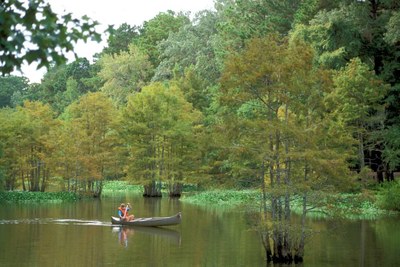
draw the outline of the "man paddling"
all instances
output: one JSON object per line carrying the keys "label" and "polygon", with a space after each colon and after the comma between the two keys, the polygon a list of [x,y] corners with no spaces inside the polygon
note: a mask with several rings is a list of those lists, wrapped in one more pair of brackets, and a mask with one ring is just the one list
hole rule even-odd
{"label": "man paddling", "polygon": [[119,208],[118,209],[118,214],[121,220],[124,221],[130,221],[134,220],[134,215],[129,215],[128,213],[131,208],[129,202],[126,206],[124,203],[121,203]]}

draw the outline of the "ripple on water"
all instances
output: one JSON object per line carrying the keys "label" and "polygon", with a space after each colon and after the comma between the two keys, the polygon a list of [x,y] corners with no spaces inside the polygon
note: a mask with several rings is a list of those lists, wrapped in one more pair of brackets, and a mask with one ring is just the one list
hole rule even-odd
{"label": "ripple on water", "polygon": [[102,226],[111,226],[111,222],[104,222],[96,220],[92,220],[72,219],[64,219],[44,218],[33,218],[29,219],[20,219],[0,220],[0,225],[9,224],[52,224],[71,225]]}

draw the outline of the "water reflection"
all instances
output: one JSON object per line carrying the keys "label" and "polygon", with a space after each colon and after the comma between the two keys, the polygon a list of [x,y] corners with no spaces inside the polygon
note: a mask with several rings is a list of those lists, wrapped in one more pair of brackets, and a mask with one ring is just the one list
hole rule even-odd
{"label": "water reflection", "polygon": [[[154,200],[143,199],[141,195],[122,195],[99,200],[81,201],[75,203],[53,204],[0,204],[0,266],[15,267],[27,267],[36,266],[45,267],[62,266],[129,266],[133,263],[137,266],[162,266],[166,267],[197,266],[265,266],[265,256],[259,236],[246,222],[246,215],[239,210],[231,211],[220,208],[201,207],[165,198]],[[304,267],[369,266],[399,266],[400,258],[398,251],[400,244],[400,218],[386,218],[381,220],[359,221],[310,219],[309,225],[314,233],[306,244]],[[115,207],[122,202],[135,203],[135,213],[141,217],[166,216],[181,211],[185,214],[181,224],[176,226],[160,228],[147,228],[132,226],[116,226],[111,224],[110,217],[115,214]]]}
{"label": "water reflection", "polygon": [[51,222],[56,224],[73,225],[83,225],[88,226],[86,225],[99,226],[108,226],[112,225],[108,222],[104,222],[96,220],[91,220],[73,219],[52,219],[52,221]]}
{"label": "water reflection", "polygon": [[169,241],[174,244],[179,245],[181,244],[181,237],[180,232],[171,229],[159,227],[128,226],[116,226],[108,222],[96,220],[72,219],[65,219],[43,218],[34,218],[30,219],[8,220],[0,220],[0,225],[9,224],[49,224],[62,225],[85,226],[101,226],[112,227],[112,233],[118,233],[118,237],[119,243],[125,247],[128,247],[128,240],[137,232],[141,234],[152,236],[157,236]]}
{"label": "water reflection", "polygon": [[117,231],[118,232],[118,236],[119,244],[126,248],[128,247],[128,236],[132,235],[134,234],[134,230],[130,228],[126,227],[113,227],[113,232]]}
{"label": "water reflection", "polygon": [[159,237],[168,241],[176,245],[181,245],[181,236],[180,232],[170,229],[158,227],[152,227],[130,226],[112,226],[112,233],[118,233],[118,239],[120,244],[125,247],[129,247],[128,246],[129,241],[136,232],[141,234],[155,237]]}

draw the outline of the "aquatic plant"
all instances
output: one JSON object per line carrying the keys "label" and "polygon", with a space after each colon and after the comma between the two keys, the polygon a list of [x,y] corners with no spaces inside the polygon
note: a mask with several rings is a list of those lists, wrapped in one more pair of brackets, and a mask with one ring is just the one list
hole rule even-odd
{"label": "aquatic plant", "polygon": [[[381,217],[393,214],[383,209],[377,204],[374,193],[364,192],[356,194],[328,194],[324,196],[319,196],[315,198],[319,202],[311,201],[309,207],[309,211],[306,217],[319,218],[340,218],[356,220],[359,219],[365,219],[372,220]],[[252,208],[257,209],[260,202],[260,193],[256,190],[213,190],[211,191],[206,191],[193,194],[185,194],[180,200],[182,201],[203,206],[228,207],[246,206],[246,209]],[[296,214],[301,214],[302,210],[301,198],[294,198],[292,202],[292,211]]]}
{"label": "aquatic plant", "polygon": [[233,206],[232,207],[245,204],[252,203],[259,198],[259,192],[255,190],[243,190],[239,191],[233,190],[213,190],[211,191],[206,191],[194,194],[185,195],[181,198],[181,202],[182,201],[195,204],[204,205],[229,206]]}
{"label": "aquatic plant", "polygon": [[[341,218],[355,220],[363,219],[368,220],[376,219],[380,217],[387,216],[393,214],[383,209],[377,203],[375,195],[367,192],[363,192],[361,193],[348,193],[330,194],[320,198],[318,204],[310,203],[310,210],[307,215],[308,217],[319,218]],[[301,214],[302,210],[301,203],[295,200],[293,203],[293,212]]]}
{"label": "aquatic plant", "polygon": [[103,187],[103,193],[109,191],[115,192],[116,191],[136,191],[140,192],[143,191],[143,186],[141,185],[134,185],[127,183],[129,182],[116,180],[114,181],[108,181],[104,182]]}
{"label": "aquatic plant", "polygon": [[5,202],[58,202],[71,201],[75,201],[79,199],[78,195],[72,192],[37,192],[17,191],[5,191],[0,193],[0,203]]}

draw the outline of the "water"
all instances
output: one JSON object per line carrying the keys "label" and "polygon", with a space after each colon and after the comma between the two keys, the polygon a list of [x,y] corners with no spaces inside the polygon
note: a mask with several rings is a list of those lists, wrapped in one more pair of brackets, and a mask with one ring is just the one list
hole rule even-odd
{"label": "water", "polygon": [[[5,204],[0,207],[0,266],[132,266],[256,266],[266,266],[262,246],[257,233],[248,229],[244,213],[196,206],[165,198],[161,199],[145,199],[138,195],[116,195],[102,199],[63,204]],[[305,261],[302,266],[400,266],[400,254],[398,250],[400,246],[400,223],[398,218],[376,221],[342,221],[310,220],[310,224],[318,234],[314,234],[307,243]],[[110,224],[110,216],[116,214],[116,207],[122,202],[130,202],[133,206],[133,211],[136,217],[169,216],[181,211],[183,216],[181,225],[161,228],[118,227]]]}

